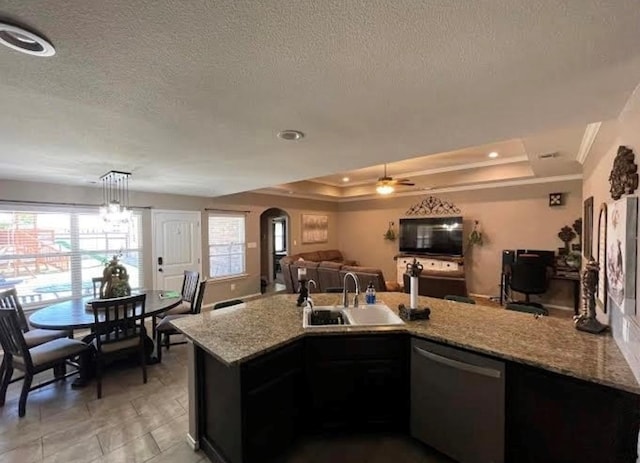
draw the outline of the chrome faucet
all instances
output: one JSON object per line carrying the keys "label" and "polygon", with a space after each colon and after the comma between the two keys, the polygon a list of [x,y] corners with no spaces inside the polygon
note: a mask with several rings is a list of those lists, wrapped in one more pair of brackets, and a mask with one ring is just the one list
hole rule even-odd
{"label": "chrome faucet", "polygon": [[[310,309],[313,314],[314,311],[314,303],[312,299],[308,294],[305,298],[305,307]],[[313,279],[309,279],[307,282],[308,285],[313,284],[314,289],[318,287],[316,283]]]}
{"label": "chrome faucet", "polygon": [[358,300],[360,292],[359,283],[357,276],[352,272],[348,272],[344,274],[343,283],[343,307],[348,309],[348,303],[347,296],[348,292],[347,287],[347,276],[351,276],[355,284],[355,291],[353,303],[353,307],[358,307]]}

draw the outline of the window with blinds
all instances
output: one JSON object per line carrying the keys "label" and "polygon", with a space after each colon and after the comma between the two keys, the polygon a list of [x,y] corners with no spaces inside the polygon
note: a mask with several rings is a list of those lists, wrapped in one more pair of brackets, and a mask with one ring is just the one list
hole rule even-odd
{"label": "window with blinds", "polygon": [[36,208],[14,209],[1,208],[0,213],[0,290],[15,287],[24,306],[39,305],[70,298],[93,295],[92,278],[102,276],[105,264],[115,255],[120,255],[120,262],[127,268],[130,286],[134,289],[141,288],[143,280],[141,215],[135,212],[129,224],[118,229],[106,230],[104,222],[97,212],[74,210],[40,210]]}
{"label": "window with blinds", "polygon": [[210,214],[208,220],[209,268],[209,276],[214,279],[219,278],[227,278],[237,276],[244,275],[246,271],[246,250],[245,215]]}

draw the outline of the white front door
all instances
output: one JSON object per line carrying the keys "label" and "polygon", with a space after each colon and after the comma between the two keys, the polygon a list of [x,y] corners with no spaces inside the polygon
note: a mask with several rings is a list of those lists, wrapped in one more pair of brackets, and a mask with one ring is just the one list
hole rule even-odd
{"label": "white front door", "polygon": [[161,290],[181,290],[185,270],[202,272],[201,267],[201,244],[202,240],[200,223],[201,219],[201,213],[188,211],[172,211],[152,210],[153,247],[153,262],[154,276],[153,281],[154,289]]}

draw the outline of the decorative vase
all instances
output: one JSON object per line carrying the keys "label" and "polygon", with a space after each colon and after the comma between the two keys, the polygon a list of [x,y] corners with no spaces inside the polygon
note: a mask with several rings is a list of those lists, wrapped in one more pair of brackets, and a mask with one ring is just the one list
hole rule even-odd
{"label": "decorative vase", "polygon": [[111,261],[106,266],[103,272],[103,286],[104,290],[100,297],[104,299],[109,298],[125,297],[131,295],[131,289],[128,281],[129,277],[126,268],[118,262],[118,256],[114,255]]}

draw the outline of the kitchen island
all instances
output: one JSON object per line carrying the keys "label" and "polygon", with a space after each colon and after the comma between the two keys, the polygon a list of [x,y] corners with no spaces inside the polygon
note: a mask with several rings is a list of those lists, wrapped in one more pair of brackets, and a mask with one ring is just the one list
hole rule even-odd
{"label": "kitchen island", "polygon": [[[265,297],[238,306],[176,320],[173,324],[193,342],[190,359],[190,439],[206,451],[233,463],[261,461],[282,451],[302,432],[344,431],[352,428],[406,432],[446,452],[448,443],[434,435],[427,418],[420,417],[423,409],[433,412],[434,391],[443,385],[429,383],[435,376],[453,381],[445,388],[455,392],[460,384],[477,377],[481,381],[464,395],[487,405],[488,409],[466,419],[482,436],[481,443],[494,461],[578,461],[579,455],[605,455],[597,461],[635,462],[639,423],[639,385],[611,335],[596,336],[574,330],[571,320],[530,315],[493,308],[421,297],[419,303],[432,309],[431,320],[410,322],[400,328],[344,326],[302,328],[302,310],[295,306],[296,294]],[[447,360],[450,366],[469,362],[475,370],[488,376],[467,377],[436,366],[423,367],[426,358]],[[379,299],[394,310],[401,303],[408,304],[407,293],[379,293]],[[342,299],[340,294],[317,294],[312,296],[316,305],[338,305]],[[480,426],[477,421],[485,412],[490,423]],[[458,443],[468,440],[459,425]],[[437,403],[446,404],[451,397],[435,397]],[[464,451],[452,457],[465,460]]]}

